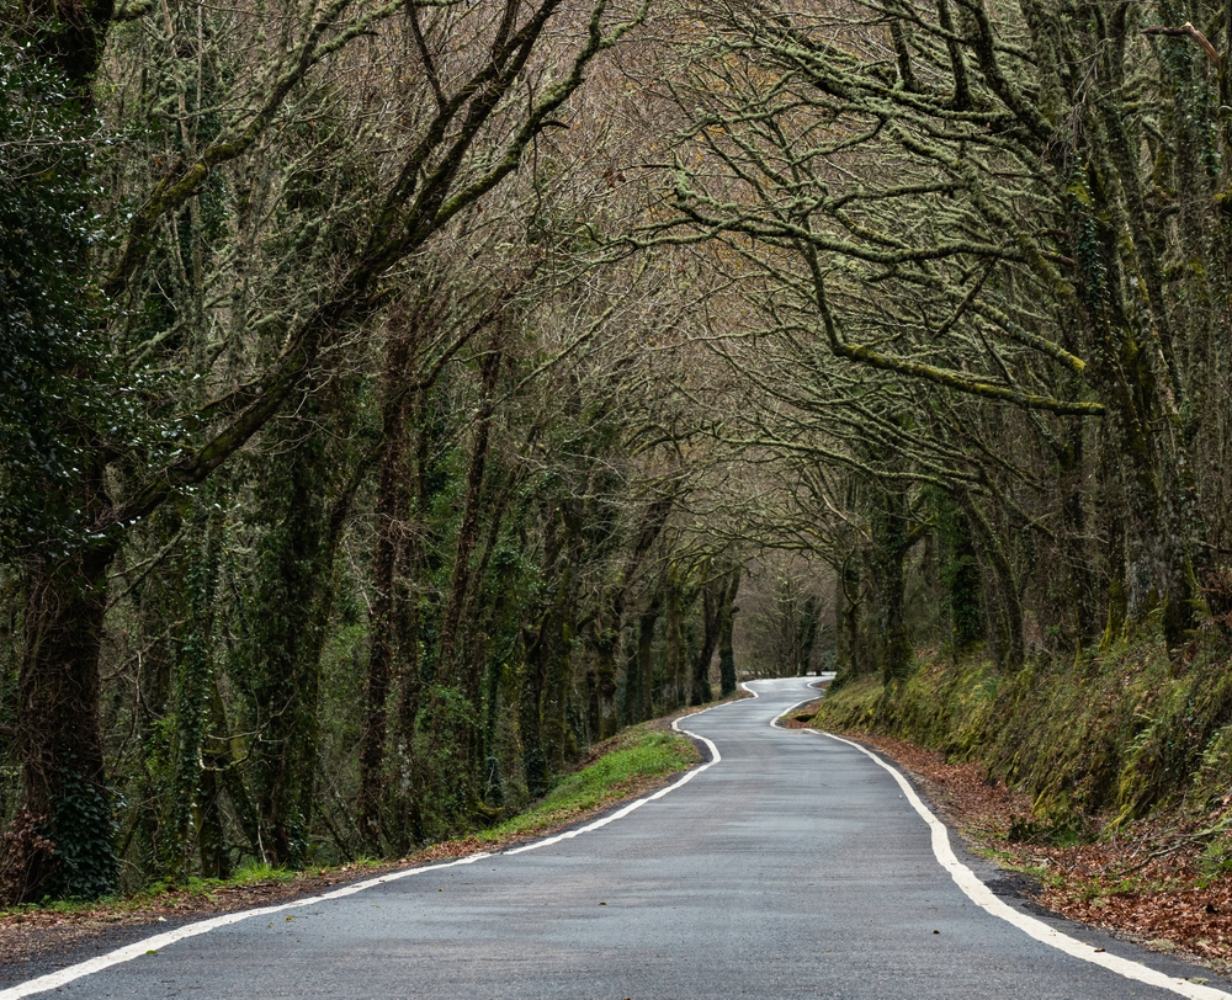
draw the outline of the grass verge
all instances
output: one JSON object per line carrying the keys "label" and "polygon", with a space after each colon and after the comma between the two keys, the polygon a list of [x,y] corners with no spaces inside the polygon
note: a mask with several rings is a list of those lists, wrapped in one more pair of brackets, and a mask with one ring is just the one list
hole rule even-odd
{"label": "grass verge", "polygon": [[551,792],[528,810],[478,834],[477,838],[481,843],[502,844],[511,840],[535,836],[572,823],[616,803],[635,796],[698,762],[700,756],[690,740],[675,732],[635,727],[609,741],[591,763],[562,779]]}

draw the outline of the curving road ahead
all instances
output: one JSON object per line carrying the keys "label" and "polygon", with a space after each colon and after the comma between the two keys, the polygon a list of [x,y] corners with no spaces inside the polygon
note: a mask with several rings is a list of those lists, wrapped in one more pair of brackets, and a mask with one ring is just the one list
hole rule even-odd
{"label": "curving road ahead", "polygon": [[[1232,995],[1180,981],[1203,973],[1062,922],[1041,918],[1105,961],[1146,964],[1175,978],[1170,989],[1150,986],[1057,950],[975,903],[938,862],[927,824],[892,775],[859,749],[824,737],[770,726],[775,716],[812,695],[804,679],[754,682],[759,698],[729,704],[683,722],[685,729],[718,745],[722,759],[673,791],[593,831],[534,850],[431,871],[307,906],[249,917],[69,982],[48,995],[86,1000],[165,998],[467,998],[605,1000],[665,998],[903,1000],[1128,1000]],[[1028,913],[1020,899],[992,885],[1014,913]],[[0,1000],[27,994],[20,988],[0,980]],[[992,881],[996,873],[963,856],[977,875]]]}

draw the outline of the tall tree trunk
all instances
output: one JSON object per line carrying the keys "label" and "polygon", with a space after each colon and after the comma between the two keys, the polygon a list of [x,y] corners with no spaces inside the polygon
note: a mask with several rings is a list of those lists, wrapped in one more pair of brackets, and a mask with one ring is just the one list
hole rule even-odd
{"label": "tall tree trunk", "polygon": [[307,809],[313,798],[307,793],[315,780],[317,711],[322,630],[320,588],[329,586],[331,570],[324,496],[324,441],[314,418],[320,414],[310,399],[301,414],[290,421],[283,434],[295,445],[270,474],[275,487],[264,511],[268,526],[262,544],[253,649],[255,679],[252,695],[260,732],[253,748],[255,789],[264,857],[274,865],[302,864],[311,817]]}
{"label": "tall tree trunk", "polygon": [[665,660],[666,666],[665,689],[666,695],[664,709],[674,709],[684,704],[687,696],[686,678],[687,650],[684,629],[683,594],[678,576],[672,572],[666,585],[665,604]]}
{"label": "tall tree trunk", "polygon": [[207,744],[207,757],[217,762],[220,769],[221,783],[231,804],[236,823],[246,839],[248,851],[254,856],[261,856],[261,830],[256,806],[245,782],[241,764],[246,752],[243,741],[232,737],[225,704],[216,677],[210,691],[210,726],[213,736]]}
{"label": "tall tree trunk", "polygon": [[[173,671],[175,656],[169,623],[184,618],[184,601],[181,585],[182,565],[170,555],[159,568],[133,589],[132,598],[139,615],[139,633],[146,649],[137,670],[137,722],[141,747],[141,771],[134,803],[133,828],[121,841],[120,857],[137,865],[142,878],[158,878],[168,851],[166,843],[166,799],[163,786],[168,737],[167,727],[163,724],[171,705]],[[153,518],[145,541],[152,549],[175,548],[185,543],[176,537],[183,526],[178,513],[173,506]],[[128,851],[135,839],[136,852]]]}
{"label": "tall tree trunk", "polygon": [[489,455],[491,426],[495,408],[495,393],[503,359],[499,327],[480,362],[481,402],[475,425],[475,435],[468,464],[465,490],[446,601],[441,619],[438,667],[438,681],[463,697],[465,709],[441,700],[432,706],[433,741],[438,753],[454,758],[450,773],[451,794],[461,812],[468,815],[477,809],[482,799],[479,789],[479,754],[482,669],[468,669],[468,659],[459,654],[464,611],[473,579],[473,557],[479,541],[485,474]]}
{"label": "tall tree trunk", "polygon": [[[644,510],[630,551],[622,569],[619,581],[611,593],[606,619],[597,620],[594,628],[599,637],[595,641],[596,654],[595,689],[597,697],[596,715],[599,738],[605,738],[615,733],[618,718],[617,703],[617,671],[625,622],[625,609],[630,589],[640,567],[661,535],[674,506],[675,496],[655,498]],[[636,658],[627,663],[636,667]],[[626,690],[626,710],[630,702]],[[639,683],[648,679],[637,677]]]}
{"label": "tall tree trunk", "polygon": [[852,551],[846,555],[836,571],[836,598],[835,603],[836,651],[837,669],[843,678],[853,677],[865,672],[867,658],[864,654],[861,639],[863,628],[862,615],[861,565],[863,561],[860,551]]}
{"label": "tall tree trunk", "polygon": [[[80,546],[68,555],[40,552],[25,563],[26,599],[18,683],[19,722],[15,738],[21,765],[21,799],[3,859],[4,892],[18,902],[65,896],[97,897],[113,890],[117,876],[111,796],[106,782],[99,718],[99,663],[107,594],[107,572],[119,551],[119,539],[94,537],[113,509],[106,487],[107,456],[98,441],[77,422],[89,418],[70,407],[67,412],[52,411],[53,430],[48,439],[72,444],[71,463],[80,469],[69,482],[48,482],[45,498],[47,509],[61,512],[69,546]],[[75,138],[92,134],[97,126],[91,88],[113,13],[110,0],[77,4],[53,0],[24,0],[20,13],[32,32],[34,51],[64,74],[67,94],[50,97],[69,109],[71,142],[51,150],[52,176],[90,171],[85,146]],[[87,287],[89,248],[83,236],[65,248],[64,265],[81,288]],[[83,220],[94,215],[92,186],[82,185],[78,210]],[[87,379],[92,373],[84,367],[70,374]],[[40,165],[31,162],[26,168],[35,174]],[[58,539],[47,548],[63,548]]]}
{"label": "tall tree trunk", "polygon": [[201,790],[203,751],[209,707],[209,693],[214,684],[214,600],[222,546],[221,507],[213,501],[211,489],[190,517],[188,524],[198,545],[189,547],[183,581],[188,597],[187,617],[178,643],[176,676],[175,741],[175,769],[172,787],[172,816],[167,867],[173,879],[184,880],[191,874],[192,856],[196,850],[195,836],[201,816]]}
{"label": "tall tree trunk", "polygon": [[375,506],[375,527],[372,565],[373,594],[369,625],[369,644],[363,725],[359,753],[360,784],[357,805],[357,824],[364,848],[378,857],[382,852],[381,804],[384,785],[384,762],[391,674],[398,631],[397,571],[406,533],[412,483],[407,454],[408,419],[414,398],[401,387],[407,376],[414,334],[400,329],[391,336],[386,351],[382,389],[381,448]]}
{"label": "tall tree trunk", "polygon": [[547,677],[548,652],[544,645],[549,641],[548,631],[549,625],[545,615],[537,630],[526,642],[525,673],[521,687],[519,707],[519,728],[522,742],[523,772],[529,794],[534,798],[543,795],[549,787],[548,763],[543,744],[543,706]]}
{"label": "tall tree trunk", "polygon": [[736,604],[741,582],[742,568],[737,564],[731,570],[727,580],[721,611],[719,630],[720,690],[721,698],[734,694],[737,689],[738,678],[733,645],[734,620],[738,610]]}
{"label": "tall tree trunk", "polygon": [[1067,595],[1072,607],[1075,645],[1080,647],[1096,634],[1095,587],[1091,566],[1092,559],[1087,542],[1087,526],[1083,480],[1085,474],[1083,427],[1076,421],[1067,431],[1060,463],[1060,486],[1062,493],[1062,506],[1061,517],[1067,541]]}
{"label": "tall tree trunk", "polygon": [[1019,593],[1017,577],[997,531],[974,502],[964,494],[962,501],[966,515],[975,530],[992,577],[994,601],[989,602],[990,613],[987,617],[997,663],[1004,669],[1016,670],[1023,665],[1025,656],[1023,629],[1024,616]]}
{"label": "tall tree trunk", "polygon": [[911,648],[905,621],[905,585],[904,562],[910,542],[907,522],[906,493],[899,485],[893,484],[875,491],[875,504],[870,521],[872,538],[870,566],[873,576],[876,599],[874,605],[877,645],[883,681],[887,684],[903,680],[908,672],[911,660]]}
{"label": "tall tree trunk", "polygon": [[653,652],[655,633],[663,604],[661,588],[656,587],[650,601],[638,617],[637,642],[626,658],[625,720],[628,725],[653,716]]}
{"label": "tall tree trunk", "polygon": [[1124,601],[1129,622],[1140,623],[1156,611],[1161,611],[1165,638],[1171,648],[1180,644],[1196,620],[1198,602],[1190,543],[1200,527],[1190,522],[1196,515],[1186,507],[1183,484],[1178,481],[1178,469],[1185,469],[1184,456],[1176,452],[1173,429],[1176,404],[1159,347],[1153,338],[1138,335],[1131,307],[1122,301],[1122,259],[1124,210],[1107,184],[1115,172],[1097,147],[1083,182],[1089,206],[1072,198],[1071,210],[1081,300],[1095,343],[1091,376],[1108,408],[1105,421],[1117,451],[1125,546]]}
{"label": "tall tree trunk", "polygon": [[[108,588],[107,575],[119,545],[110,539],[86,543],[68,557],[36,556],[28,561],[24,643],[19,675],[19,718],[17,741],[21,761],[22,799],[5,865],[9,894],[19,901],[71,896],[91,898],[113,890],[117,874],[111,801],[105,776],[99,717],[99,663]],[[101,463],[85,469],[77,482],[83,521],[98,523],[110,508],[104,485],[104,469]]]}
{"label": "tall tree trunk", "polygon": [[105,778],[99,722],[99,660],[107,586],[107,573],[115,548],[103,543],[66,560],[39,559],[31,564],[25,623],[25,647],[19,679],[20,718],[18,736],[22,766],[22,795],[20,815],[7,864],[7,878],[18,901],[77,896],[91,899],[114,889],[116,873],[110,796]]}
{"label": "tall tree trunk", "polygon": [[488,460],[491,424],[495,406],[494,396],[503,358],[498,332],[480,363],[482,401],[475,422],[475,437],[468,466],[462,516],[457,535],[457,540],[446,605],[442,618],[441,631],[440,662],[448,683],[457,683],[460,688],[470,691],[478,686],[469,678],[456,676],[455,661],[462,615],[471,579],[471,561],[478,539],[485,468]]}
{"label": "tall tree trunk", "polygon": [[710,668],[719,639],[720,625],[726,588],[726,577],[722,576],[707,583],[702,592],[702,638],[693,666],[690,704],[695,706],[707,703],[714,699],[710,678]]}
{"label": "tall tree trunk", "polygon": [[978,558],[973,539],[971,525],[961,506],[946,493],[937,496],[937,532],[940,554],[940,575],[951,650],[955,656],[962,655],[985,635],[984,611],[981,600],[982,583]]}
{"label": "tall tree trunk", "polygon": [[553,678],[553,663],[559,654],[560,627],[558,621],[559,605],[555,596],[564,559],[559,512],[549,504],[543,504],[544,528],[543,559],[546,592],[537,603],[534,629],[524,629],[525,661],[526,675],[523,682],[519,713],[523,752],[523,767],[528,790],[532,796],[542,795],[549,787],[552,748],[550,742],[555,733],[549,717],[557,714],[548,690]]}
{"label": "tall tree trunk", "polygon": [[796,675],[804,675],[812,671],[819,621],[819,605],[815,595],[810,594],[805,599],[798,618],[798,641],[796,645],[798,656],[796,663]]}

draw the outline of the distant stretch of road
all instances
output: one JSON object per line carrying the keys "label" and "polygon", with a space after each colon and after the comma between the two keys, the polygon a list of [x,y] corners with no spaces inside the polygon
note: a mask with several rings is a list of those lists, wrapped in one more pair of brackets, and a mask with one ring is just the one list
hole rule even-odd
{"label": "distant stretch of road", "polygon": [[[113,943],[23,973],[58,976],[38,983],[64,998],[133,1000],[172,997],[248,1000],[323,998],[649,1000],[809,998],[813,1000],[1133,1000],[1186,995],[1201,1000],[1232,996],[1227,984],[1194,982],[1200,971],[1030,911],[1010,889],[998,889],[996,872],[963,855],[952,857],[944,831],[900,779],[859,748],[821,735],[773,727],[774,718],[812,694],[806,679],[753,682],[758,697],[724,705],[680,724],[716,747],[722,758],[678,787],[595,829],[530,850],[430,870],[336,898],[247,917],[177,940],[106,956]],[[0,980],[0,1000],[35,994],[11,980]],[[96,954],[102,970],[86,975],[71,966]]]}

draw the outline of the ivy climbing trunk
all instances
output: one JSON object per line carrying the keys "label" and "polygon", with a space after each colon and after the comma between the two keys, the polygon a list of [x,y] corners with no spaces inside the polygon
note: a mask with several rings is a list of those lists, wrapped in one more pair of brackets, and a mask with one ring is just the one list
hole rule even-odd
{"label": "ivy climbing trunk", "polygon": [[[44,483],[40,504],[57,515],[68,539],[69,554],[41,552],[26,557],[24,634],[18,681],[19,720],[16,737],[21,765],[21,799],[3,858],[5,893],[20,903],[48,897],[96,897],[114,890],[117,875],[111,798],[106,780],[99,720],[99,664],[107,596],[107,573],[121,546],[117,535],[100,535],[112,511],[106,477],[107,455],[80,414],[54,406],[48,440],[68,447],[73,468],[64,479]],[[74,4],[53,0],[24,0],[20,12],[31,33],[33,51],[62,74],[66,91],[47,95],[70,141],[51,144],[23,169],[33,176],[45,169],[51,178],[66,172],[91,176],[85,145],[75,137],[92,135],[97,128],[92,86],[114,9],[110,0]],[[81,232],[61,246],[60,270],[77,289],[88,289],[90,246]],[[90,219],[95,212],[93,186],[83,182],[61,207],[68,214]],[[71,378],[86,379],[90,364],[76,358]],[[23,304],[37,323],[45,304],[32,300]],[[92,329],[83,341],[93,340],[100,320],[80,307]]]}
{"label": "ivy climbing trunk", "polygon": [[39,559],[30,563],[25,622],[25,648],[20,668],[18,742],[22,764],[22,797],[18,821],[14,824],[5,865],[11,896],[22,903],[47,898],[95,898],[113,890],[117,874],[112,816],[99,727],[99,658],[107,591],[107,571],[116,550],[104,542],[63,560]]}
{"label": "ivy climbing trunk", "polygon": [[279,430],[295,447],[271,468],[257,583],[252,652],[252,695],[259,732],[253,748],[256,803],[259,815],[262,849],[266,860],[275,865],[297,865],[303,862],[310,796],[305,794],[315,780],[316,744],[316,706],[319,683],[320,622],[318,588],[329,585],[322,466],[324,443],[314,417],[321,416],[310,396],[299,415]]}
{"label": "ivy climbing trunk", "polygon": [[397,598],[398,571],[404,560],[411,492],[413,481],[407,455],[408,422],[415,398],[401,387],[407,377],[414,337],[410,331],[399,329],[392,333],[386,349],[382,382],[381,438],[375,506],[375,525],[372,562],[373,592],[370,615],[365,704],[359,752],[359,787],[356,821],[363,847],[377,856],[382,850],[381,809],[390,688],[399,631],[399,611],[405,612]]}
{"label": "ivy climbing trunk", "polygon": [[[213,800],[202,806],[203,753],[209,709],[209,695],[213,685],[213,644],[215,591],[222,546],[220,516],[221,506],[198,504],[187,520],[192,539],[198,543],[189,550],[183,579],[188,598],[187,614],[178,637],[177,664],[175,675],[176,703],[174,794],[168,844],[167,869],[175,880],[184,881],[191,873],[191,858],[197,845],[195,833],[206,828],[205,818]],[[206,854],[216,853],[220,848],[206,849]]]}

